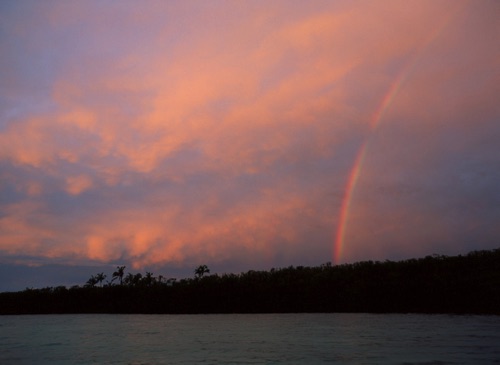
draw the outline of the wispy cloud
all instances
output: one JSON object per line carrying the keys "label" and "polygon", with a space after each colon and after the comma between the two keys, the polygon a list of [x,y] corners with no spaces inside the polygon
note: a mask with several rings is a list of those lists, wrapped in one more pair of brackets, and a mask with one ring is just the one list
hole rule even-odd
{"label": "wispy cloud", "polygon": [[500,56],[496,40],[498,4],[491,2],[422,1],[396,2],[231,3],[152,2],[145,4],[86,2],[22,3],[3,5],[0,74],[4,82],[0,88],[1,117],[0,128],[0,250],[6,258],[23,255],[76,262],[129,262],[138,268],[154,265],[192,265],[203,261],[223,265],[236,262],[259,265],[317,264],[332,260],[336,235],[339,231],[347,182],[361,147],[364,155],[345,221],[341,262],[419,255],[435,251],[447,253],[497,245],[499,209],[499,148],[498,63]]}

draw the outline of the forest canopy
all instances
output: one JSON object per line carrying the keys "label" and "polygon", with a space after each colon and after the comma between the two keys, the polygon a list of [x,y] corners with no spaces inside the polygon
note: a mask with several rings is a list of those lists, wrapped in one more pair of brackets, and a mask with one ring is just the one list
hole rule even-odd
{"label": "forest canopy", "polygon": [[473,251],[466,255],[452,256],[433,255],[422,258],[399,261],[368,261],[339,265],[324,264],[316,267],[292,266],[264,271],[250,271],[238,274],[211,274],[207,265],[201,265],[195,269],[193,278],[178,280],[148,273],[126,273],[126,266],[118,266],[107,281],[106,273],[97,273],[81,286],[66,287],[62,286],[12,292],[0,293],[0,314],[85,313],[255,313],[294,312],[361,312],[384,313],[453,313],[500,314],[500,249],[485,251]]}

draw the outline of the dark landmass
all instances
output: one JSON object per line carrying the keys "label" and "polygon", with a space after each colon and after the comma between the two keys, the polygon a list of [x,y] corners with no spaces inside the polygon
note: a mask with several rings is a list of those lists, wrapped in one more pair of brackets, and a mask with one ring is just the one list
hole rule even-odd
{"label": "dark landmass", "polygon": [[61,286],[0,293],[0,314],[100,313],[156,313],[173,314],[206,313],[274,313],[297,312],[340,312],[489,314],[500,315],[500,249],[485,251],[475,251],[463,256],[432,256],[395,262],[391,261],[379,262],[368,261],[334,266],[328,263],[317,267],[292,267],[262,271],[250,271],[240,274],[208,275],[209,271],[205,264],[197,268],[193,279],[185,279],[178,281],[155,277],[150,273],[124,275],[125,266],[118,267],[110,283],[102,284],[106,277],[103,273],[92,276],[85,285],[68,288]]}

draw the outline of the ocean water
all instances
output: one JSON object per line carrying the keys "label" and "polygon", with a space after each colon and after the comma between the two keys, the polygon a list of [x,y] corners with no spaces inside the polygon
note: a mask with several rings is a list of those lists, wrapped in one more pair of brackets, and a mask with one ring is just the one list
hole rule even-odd
{"label": "ocean water", "polygon": [[224,314],[220,315],[50,315],[0,316],[0,364],[267,364],[500,364],[500,316],[483,316],[367,314]]}

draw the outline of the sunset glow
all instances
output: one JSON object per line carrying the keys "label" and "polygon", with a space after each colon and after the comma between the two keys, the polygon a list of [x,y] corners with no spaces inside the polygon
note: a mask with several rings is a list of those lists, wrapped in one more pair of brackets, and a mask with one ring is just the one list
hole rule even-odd
{"label": "sunset glow", "polygon": [[5,0],[0,6],[1,83],[0,88],[0,271],[58,265],[58,270],[126,265],[129,269],[154,271],[170,275],[190,275],[195,265],[206,264],[216,273],[287,266],[404,258],[435,253],[451,254],[498,247],[500,235],[500,164],[499,47],[498,3],[487,1],[388,1],[236,2],[152,1],[143,2],[67,1],[38,2]]}

